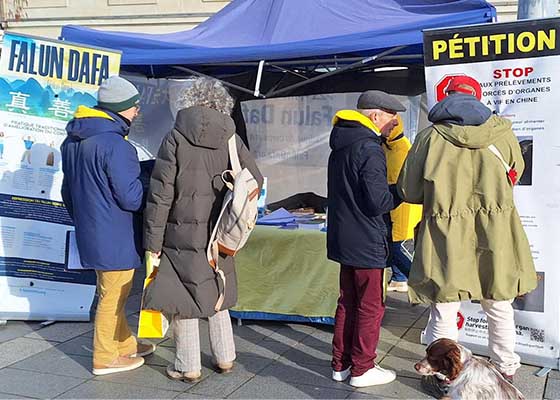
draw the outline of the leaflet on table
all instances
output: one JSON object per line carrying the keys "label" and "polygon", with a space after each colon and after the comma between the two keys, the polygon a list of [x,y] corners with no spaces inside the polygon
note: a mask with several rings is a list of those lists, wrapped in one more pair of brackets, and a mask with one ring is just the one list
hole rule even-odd
{"label": "leaflet on table", "polygon": [[298,222],[298,227],[299,229],[310,230],[323,230],[325,227],[325,219],[321,218],[312,218],[314,219],[300,220]]}
{"label": "leaflet on table", "polygon": [[[65,270],[66,231],[73,230],[71,221],[61,201],[62,173],[60,147],[66,136],[65,127],[79,105],[95,106],[98,86],[103,80],[119,73],[120,53],[110,50],[87,47],[66,42],[6,32],[3,38],[0,64],[0,276],[7,279],[0,279],[0,318],[35,318],[39,315],[53,318],[89,319],[89,307],[93,298],[91,287],[95,282],[95,275],[90,272],[74,272]],[[59,299],[70,293],[75,297],[73,301]],[[50,282],[46,291],[37,291],[38,285],[45,285]],[[89,287],[81,289],[67,287],[71,284]]]}
{"label": "leaflet on table", "polygon": [[269,214],[262,217],[257,220],[257,225],[282,225],[293,222],[296,220],[295,216],[285,209],[281,208],[276,210]]}
{"label": "leaflet on table", "polygon": [[[522,361],[557,368],[560,354],[560,298],[556,293],[556,287],[560,281],[557,252],[557,240],[560,236],[560,135],[557,128],[560,121],[557,105],[560,101],[560,81],[557,72],[560,67],[560,42],[557,35],[560,30],[560,18],[426,31],[424,39],[428,103],[430,107],[443,98],[445,89],[452,76],[466,74],[476,79],[482,86],[482,102],[497,114],[510,120],[519,143],[526,168],[514,190],[514,198],[529,241],[538,275],[538,286],[536,290],[514,301],[517,341],[517,350],[522,356]],[[466,303],[462,306],[458,319],[461,339],[469,345],[487,346],[487,320],[479,305]]]}

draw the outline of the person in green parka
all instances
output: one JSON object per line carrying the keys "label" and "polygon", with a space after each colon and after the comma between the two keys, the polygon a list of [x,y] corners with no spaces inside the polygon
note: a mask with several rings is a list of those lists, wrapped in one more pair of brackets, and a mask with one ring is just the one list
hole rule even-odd
{"label": "person in green parka", "polygon": [[[480,100],[480,85],[471,77],[459,76],[452,79],[447,88],[447,96],[433,107],[428,118],[434,124],[418,134],[398,179],[397,190],[405,202],[423,205],[423,216],[416,229],[415,253],[409,279],[409,296],[412,303],[430,303],[430,317],[425,332],[428,344],[440,338],[458,339],[457,315],[462,301],[479,300],[487,316],[489,336],[489,352],[492,360],[505,378],[511,381],[520,364],[520,358],[514,351],[516,333],[512,303],[514,298],[532,291],[537,286],[537,277],[528,241],[513,200],[513,185],[525,168],[519,144],[511,128],[511,122],[492,113]],[[446,384],[433,376],[423,378],[423,386],[429,393],[440,397],[445,395]]]}

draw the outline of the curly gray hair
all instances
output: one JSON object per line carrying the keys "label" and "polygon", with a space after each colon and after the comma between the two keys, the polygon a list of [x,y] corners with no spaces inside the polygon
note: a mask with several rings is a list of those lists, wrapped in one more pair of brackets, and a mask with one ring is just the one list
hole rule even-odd
{"label": "curly gray hair", "polygon": [[234,100],[224,85],[219,80],[208,78],[196,78],[191,80],[192,83],[183,90],[179,95],[176,101],[176,109],[178,110],[194,106],[204,106],[218,111],[231,116],[234,105]]}

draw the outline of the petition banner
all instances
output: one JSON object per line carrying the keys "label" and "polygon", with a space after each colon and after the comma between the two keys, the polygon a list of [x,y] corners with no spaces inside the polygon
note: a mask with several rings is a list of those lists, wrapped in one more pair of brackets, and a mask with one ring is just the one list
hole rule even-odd
{"label": "petition banner", "polygon": [[[519,141],[525,162],[525,171],[515,189],[515,200],[529,239],[540,283],[535,291],[514,301],[518,352],[524,362],[558,368],[560,337],[560,297],[556,291],[560,280],[560,272],[556,242],[560,236],[560,135],[557,127],[560,123],[558,108],[560,101],[560,78],[557,73],[560,68],[560,18],[424,31],[424,44],[428,104],[430,108],[444,97],[444,91],[451,77],[457,75],[470,75],[482,85],[482,102],[497,114],[510,120]],[[458,317],[461,340],[469,346],[487,349],[487,319],[478,304],[464,304]]]}
{"label": "petition banner", "polygon": [[9,33],[5,33],[0,61],[0,319],[77,320],[89,320],[89,313],[95,291],[95,274],[91,271],[67,270],[66,265],[67,231],[72,230],[72,222],[63,205],[60,193],[62,177],[60,146],[66,135],[65,127],[78,105],[92,106],[96,104],[96,93],[99,85],[105,78],[119,73],[120,53],[107,50],[79,46],[65,42]]}

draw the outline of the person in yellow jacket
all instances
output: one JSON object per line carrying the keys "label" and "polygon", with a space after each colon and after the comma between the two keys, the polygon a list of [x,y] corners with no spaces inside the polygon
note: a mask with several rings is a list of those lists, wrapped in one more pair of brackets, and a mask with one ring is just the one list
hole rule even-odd
{"label": "person in yellow jacket", "polygon": [[[414,229],[421,219],[422,213],[422,205],[403,203],[398,207],[390,212],[392,227],[392,240],[390,244],[390,264],[392,271],[392,275],[391,280],[387,288],[388,291],[407,292],[408,288],[407,280],[411,268],[414,234]],[[402,167],[411,147],[410,141],[403,133],[404,128],[402,118],[397,114],[398,124],[384,137],[383,148],[386,156],[387,166],[387,176],[389,185],[396,184]]]}

